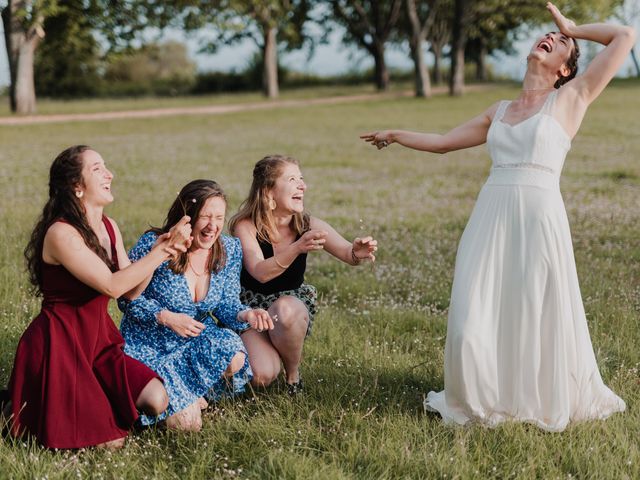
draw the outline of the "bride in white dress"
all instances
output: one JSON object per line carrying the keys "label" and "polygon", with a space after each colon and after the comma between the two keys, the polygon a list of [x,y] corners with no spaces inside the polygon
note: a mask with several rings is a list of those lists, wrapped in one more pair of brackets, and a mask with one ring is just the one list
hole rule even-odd
{"label": "bride in white dress", "polygon": [[[493,426],[506,420],[527,421],[549,431],[563,431],[570,421],[601,419],[625,409],[625,403],[602,382],[593,350],[581,299],[568,221],[558,184],[563,162],[589,104],[595,100],[622,64],[635,41],[635,32],[631,27],[603,24],[575,25],[548,2],[547,7],[560,31],[546,34],[531,48],[522,92],[516,100],[499,102],[477,117],[443,135],[391,130],[368,133],[360,137],[381,149],[393,143],[428,152],[442,153],[487,143],[492,160],[491,174],[481,191],[458,247],[450,307],[445,352],[445,390],[429,393],[424,406],[440,413],[445,422],[463,424],[474,421]],[[592,40],[606,46],[593,60],[583,75],[576,77],[578,51],[576,39]]]}

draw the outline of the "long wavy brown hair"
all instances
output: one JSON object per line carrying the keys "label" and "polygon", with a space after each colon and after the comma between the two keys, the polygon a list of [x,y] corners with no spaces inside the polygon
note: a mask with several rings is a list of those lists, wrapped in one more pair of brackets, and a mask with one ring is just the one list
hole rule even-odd
{"label": "long wavy brown hair", "polygon": [[93,251],[113,270],[115,267],[106,250],[100,245],[97,235],[89,225],[83,205],[80,200],[75,194],[75,189],[79,186],[85,186],[82,176],[83,162],[83,152],[93,149],[86,145],[75,145],[66,149],[57,156],[50,167],[49,182],[49,197],[38,220],[31,234],[30,239],[24,251],[30,283],[37,294],[42,294],[42,271],[43,263],[42,254],[45,235],[52,224],[58,221],[63,220],[75,228],[80,234],[87,246]]}
{"label": "long wavy brown hair", "polygon": [[[272,243],[278,240],[277,226],[270,206],[268,194],[270,190],[274,188],[276,181],[281,174],[283,168],[287,163],[299,165],[298,159],[288,156],[275,154],[266,156],[257,162],[253,170],[253,179],[248,196],[239,207],[239,211],[232,217],[229,223],[229,231],[233,234],[238,223],[246,218],[250,219],[256,228],[258,239],[262,241]],[[309,230],[310,218],[309,214],[305,212],[300,213],[296,212],[293,216],[290,226],[296,234],[300,235]]]}
{"label": "long wavy brown hair", "polygon": [[[211,198],[218,197],[223,199],[227,203],[226,195],[218,183],[212,180],[198,179],[190,182],[183,187],[169,209],[166,219],[162,227],[152,227],[149,231],[159,235],[168,232],[185,214],[191,218],[190,222],[192,229],[206,201]],[[227,257],[221,236],[219,236],[212,247],[207,265],[207,271],[218,273],[225,266]],[[187,270],[189,259],[186,251],[169,262],[169,267],[175,274],[182,274]]]}

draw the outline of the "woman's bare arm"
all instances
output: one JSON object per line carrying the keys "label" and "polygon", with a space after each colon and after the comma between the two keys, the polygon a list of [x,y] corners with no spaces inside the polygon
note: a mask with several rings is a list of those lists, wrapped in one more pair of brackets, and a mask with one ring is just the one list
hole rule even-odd
{"label": "woman's bare arm", "polygon": [[480,145],[486,142],[488,131],[499,104],[497,102],[484,112],[468,121],[454,128],[445,134],[423,133],[400,130],[388,130],[365,133],[359,137],[380,149],[394,142],[409,148],[435,153],[444,153]]}

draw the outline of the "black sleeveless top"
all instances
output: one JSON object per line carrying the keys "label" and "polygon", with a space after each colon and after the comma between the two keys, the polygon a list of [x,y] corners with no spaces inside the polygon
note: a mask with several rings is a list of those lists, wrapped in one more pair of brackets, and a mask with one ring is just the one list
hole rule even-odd
{"label": "black sleeveless top", "polygon": [[[240,279],[241,285],[244,289],[257,293],[268,295],[283,291],[296,289],[300,287],[304,281],[304,275],[306,268],[306,262],[307,254],[304,253],[297,256],[290,266],[278,276],[265,283],[261,283],[251,276],[247,270],[243,266]],[[273,246],[268,242],[264,242],[257,238],[260,247],[265,259],[273,257]]]}

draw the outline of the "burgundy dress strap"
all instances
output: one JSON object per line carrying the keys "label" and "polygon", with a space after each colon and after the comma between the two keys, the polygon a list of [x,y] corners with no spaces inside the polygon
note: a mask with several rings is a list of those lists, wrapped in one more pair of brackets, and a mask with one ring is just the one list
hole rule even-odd
{"label": "burgundy dress strap", "polygon": [[117,255],[116,242],[116,237],[115,232],[113,226],[111,222],[107,217],[108,216],[103,215],[102,220],[104,224],[108,234],[110,240],[111,248],[111,257],[117,271],[119,264]]}

